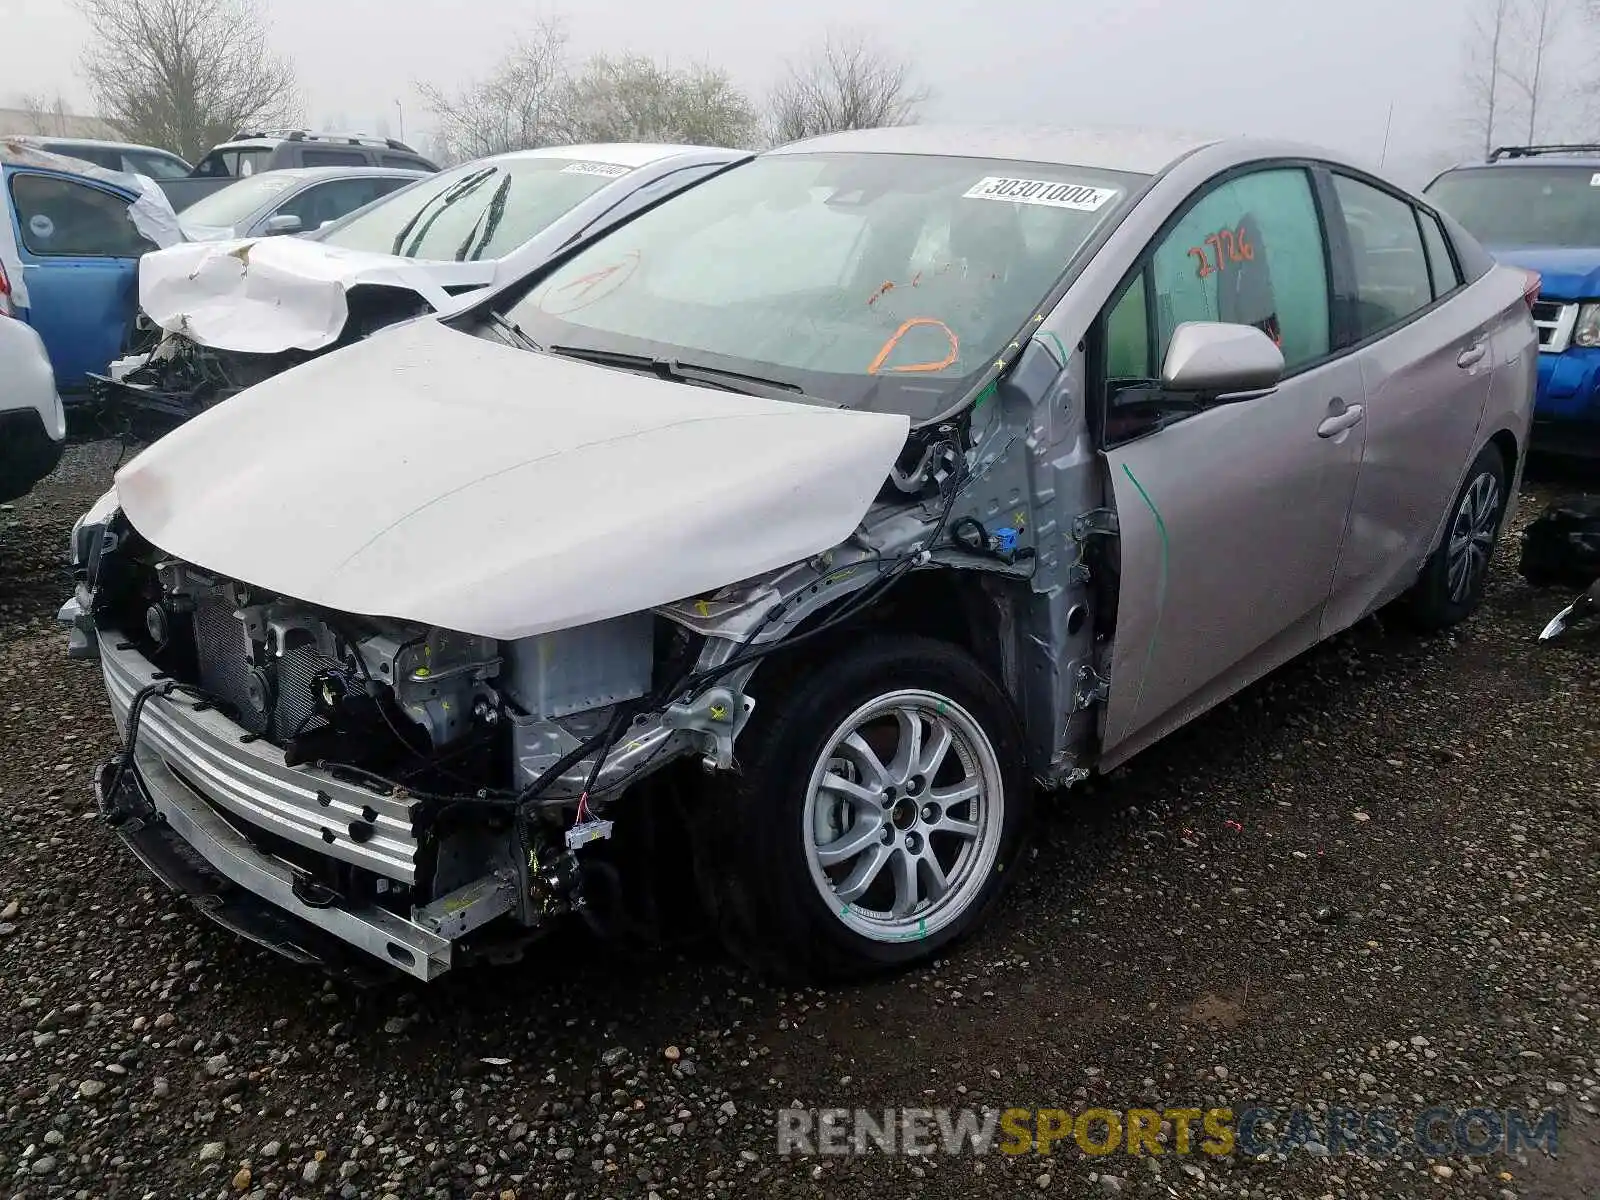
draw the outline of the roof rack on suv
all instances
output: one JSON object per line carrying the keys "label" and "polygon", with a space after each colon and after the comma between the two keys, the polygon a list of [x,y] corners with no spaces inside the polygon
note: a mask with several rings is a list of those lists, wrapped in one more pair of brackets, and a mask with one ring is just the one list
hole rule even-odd
{"label": "roof rack on suv", "polygon": [[1506,146],[1495,148],[1489,156],[1489,161],[1493,162],[1505,158],[1522,158],[1553,154],[1600,154],[1600,144],[1544,144],[1546,145]]}
{"label": "roof rack on suv", "polygon": [[396,139],[358,133],[328,132],[317,132],[301,129],[265,129],[261,130],[239,130],[232,140],[279,138],[290,141],[334,142],[353,145],[381,146],[389,149],[414,154],[418,153],[412,147]]}

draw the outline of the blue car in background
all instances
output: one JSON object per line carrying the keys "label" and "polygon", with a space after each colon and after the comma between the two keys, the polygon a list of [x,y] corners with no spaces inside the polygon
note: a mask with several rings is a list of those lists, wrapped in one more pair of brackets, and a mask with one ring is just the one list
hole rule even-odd
{"label": "blue car in background", "polygon": [[68,403],[88,395],[90,372],[103,372],[110,361],[123,354],[133,335],[138,308],[138,264],[142,254],[182,240],[169,204],[152,184],[147,189],[142,178],[53,155],[15,140],[0,142],[0,313],[30,325],[44,342],[61,396]]}
{"label": "blue car in background", "polygon": [[1541,345],[1532,446],[1545,452],[1600,457],[1600,145],[1544,145],[1495,149],[1486,162],[1463,164],[1441,174],[1424,190],[1429,199],[1463,225],[1500,261],[1536,272],[1542,279],[1533,311]]}

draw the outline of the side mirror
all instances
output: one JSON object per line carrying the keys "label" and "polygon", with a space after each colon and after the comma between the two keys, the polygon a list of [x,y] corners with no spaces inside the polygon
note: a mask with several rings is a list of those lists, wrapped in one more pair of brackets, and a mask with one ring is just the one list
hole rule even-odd
{"label": "side mirror", "polygon": [[297,214],[277,214],[268,218],[265,227],[266,236],[299,233],[302,228],[302,220]]}
{"label": "side mirror", "polygon": [[1236,402],[1257,398],[1276,389],[1286,366],[1280,349],[1265,333],[1250,325],[1214,322],[1188,322],[1179,325],[1174,332],[1162,367],[1161,390],[1176,398],[1201,402]]}

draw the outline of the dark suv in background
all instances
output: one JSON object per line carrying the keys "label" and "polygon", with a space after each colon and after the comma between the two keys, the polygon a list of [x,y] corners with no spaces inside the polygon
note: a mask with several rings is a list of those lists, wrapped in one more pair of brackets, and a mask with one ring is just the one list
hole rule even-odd
{"label": "dark suv in background", "polygon": [[269,130],[239,133],[231,141],[218,145],[204,155],[186,179],[157,179],[175,210],[182,211],[202,197],[240,179],[273,170],[313,167],[382,167],[435,172],[439,167],[399,140],[357,134],[319,133],[301,130]]}
{"label": "dark suv in background", "polygon": [[1498,260],[1539,273],[1542,283],[1532,312],[1539,335],[1539,371],[1532,440],[1535,450],[1600,459],[1600,144],[1505,146],[1492,152],[1486,161],[1462,164],[1441,174],[1425,189],[1428,198],[1459,221]]}

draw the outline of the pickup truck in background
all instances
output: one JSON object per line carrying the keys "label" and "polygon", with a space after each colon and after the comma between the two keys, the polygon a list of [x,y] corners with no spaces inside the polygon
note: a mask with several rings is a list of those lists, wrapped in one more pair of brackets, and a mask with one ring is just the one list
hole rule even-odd
{"label": "pickup truck in background", "polygon": [[436,172],[438,166],[398,140],[357,134],[319,133],[302,130],[270,130],[242,133],[209,151],[186,177],[156,179],[175,211],[181,212],[196,201],[240,179],[271,170],[313,167],[383,167]]}

